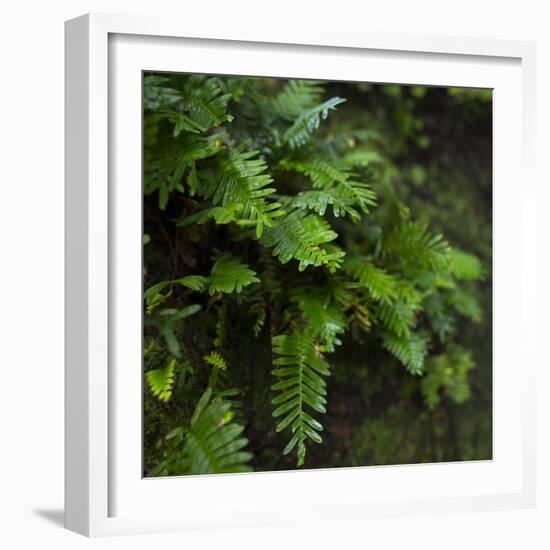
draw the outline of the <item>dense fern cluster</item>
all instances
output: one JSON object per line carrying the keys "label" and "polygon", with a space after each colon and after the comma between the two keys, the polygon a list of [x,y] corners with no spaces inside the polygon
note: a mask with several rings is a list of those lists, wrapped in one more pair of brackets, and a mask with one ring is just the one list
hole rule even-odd
{"label": "dense fern cluster", "polygon": [[[145,314],[145,379],[158,404],[147,402],[145,414],[153,416],[163,407],[164,424],[156,426],[156,463],[146,468],[147,475],[171,475],[249,471],[254,464],[253,450],[271,456],[294,454],[297,466],[305,465],[312,444],[326,445],[325,418],[330,410],[330,376],[346,377],[339,358],[349,353],[349,378],[369,369],[395,369],[397,364],[420,392],[429,410],[437,406],[443,392],[458,403],[469,396],[468,374],[474,366],[473,358],[457,339],[456,323],[461,319],[479,322],[482,309],[476,297],[476,282],[485,277],[482,265],[474,255],[455,247],[405,204],[400,194],[401,175],[375,128],[363,127],[346,114],[347,99],[330,93],[330,85],[312,81],[172,75],[146,75],[144,85]],[[244,438],[250,424],[262,425],[266,415],[273,418],[266,432]]]}

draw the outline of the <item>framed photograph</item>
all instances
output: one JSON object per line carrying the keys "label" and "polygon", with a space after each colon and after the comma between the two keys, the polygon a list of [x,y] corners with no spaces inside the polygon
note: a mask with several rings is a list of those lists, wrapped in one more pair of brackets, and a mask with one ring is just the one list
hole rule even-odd
{"label": "framed photograph", "polygon": [[258,28],[241,31],[132,16],[88,15],[66,22],[66,528],[91,536],[365,518],[530,507],[535,501],[534,298],[533,280],[536,189],[531,177],[534,130],[534,47],[532,43],[318,29],[299,34]]}

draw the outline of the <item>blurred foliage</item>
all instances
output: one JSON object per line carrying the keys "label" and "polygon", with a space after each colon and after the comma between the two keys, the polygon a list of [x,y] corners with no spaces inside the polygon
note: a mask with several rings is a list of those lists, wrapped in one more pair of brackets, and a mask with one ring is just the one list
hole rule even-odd
{"label": "blurred foliage", "polygon": [[144,474],[150,476],[273,470],[482,459],[492,458],[492,269],[492,94],[490,90],[167,74],[145,74],[144,91]]}

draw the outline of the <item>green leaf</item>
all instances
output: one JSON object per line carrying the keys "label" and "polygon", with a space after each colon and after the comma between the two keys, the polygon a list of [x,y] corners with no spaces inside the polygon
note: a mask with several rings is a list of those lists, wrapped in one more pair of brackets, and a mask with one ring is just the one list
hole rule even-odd
{"label": "green leaf", "polygon": [[171,398],[174,381],[174,374],[176,363],[176,359],[172,358],[168,363],[166,367],[162,369],[149,370],[146,374],[146,378],[153,394],[162,401],[167,401]]}
{"label": "green leaf", "polygon": [[176,331],[180,321],[198,312],[201,308],[199,304],[194,304],[181,309],[168,308],[160,311],[156,316],[150,316],[144,317],[144,325],[151,326],[157,329],[165,340],[169,351],[173,356],[179,358],[181,355],[181,347],[178,339],[176,335]]}
{"label": "green leaf", "polygon": [[197,291],[201,291],[205,289],[208,283],[208,278],[203,276],[195,275],[187,276],[175,280],[174,282],[191,289]]}
{"label": "green leaf", "polygon": [[286,120],[292,121],[306,111],[314,107],[320,101],[323,91],[323,87],[321,83],[317,81],[307,80],[289,80],[285,85],[281,92],[272,100],[272,105],[275,112]]}
{"label": "green leaf", "polygon": [[212,269],[210,277],[208,279],[208,291],[211,296],[216,292],[233,293],[233,292],[240,293],[243,288],[251,284],[260,282],[260,279],[256,277],[256,273],[238,260],[224,254],[217,260]]}
{"label": "green leaf", "polygon": [[272,386],[272,390],[279,392],[272,402],[276,407],[272,414],[274,418],[279,418],[276,428],[277,432],[290,428],[292,436],[282,454],[289,454],[297,445],[297,467],[304,464],[306,450],[305,443],[308,439],[316,443],[321,443],[322,439],[317,432],[322,431],[322,425],[310,415],[315,411],[321,413],[326,412],[326,383],[322,377],[330,375],[329,365],[323,359],[312,337],[306,332],[295,332],[290,335],[280,335],[273,338],[273,352],[279,356],[274,362],[277,367],[271,372],[279,381]]}
{"label": "green leaf", "polygon": [[476,366],[469,353],[460,347],[452,344],[444,353],[431,358],[427,363],[426,368],[426,373],[421,382],[421,390],[428,408],[433,409],[440,403],[442,389],[455,402],[460,404],[467,400],[470,395],[470,387],[468,381],[468,374]]}
{"label": "green leaf", "polygon": [[227,224],[238,220],[238,214],[242,209],[242,205],[238,204],[228,204],[227,206],[223,206],[207,208],[192,215],[181,218],[176,225],[179,227],[187,226],[194,223],[203,224],[211,220],[214,220],[216,224]]}
{"label": "green leaf", "polygon": [[207,363],[220,370],[227,370],[227,366],[225,361],[221,355],[217,352],[211,352],[203,358]]}
{"label": "green leaf", "polygon": [[308,325],[308,331],[315,339],[319,340],[323,347],[329,352],[333,352],[336,346],[342,343],[339,336],[344,333],[346,326],[346,319],[339,307],[331,303],[329,297],[319,289],[308,287],[304,287],[293,293],[292,300],[297,303]]}
{"label": "green leaf", "polygon": [[360,284],[366,288],[373,299],[379,301],[389,304],[393,302],[397,299],[398,293],[397,277],[388,273],[384,269],[375,266],[372,259],[359,256],[347,257],[344,263],[344,269],[347,273],[360,282]]}
{"label": "green leaf", "polygon": [[318,216],[299,210],[297,210],[289,214],[274,227],[267,230],[260,241],[265,245],[273,248],[273,255],[278,257],[279,261],[284,264],[294,259],[299,262],[299,270],[303,271],[310,265],[315,267],[325,265],[332,271],[338,269],[342,262],[344,252],[335,246],[327,246],[327,244],[336,239],[338,235],[333,231],[325,220]]}
{"label": "green leaf", "polygon": [[433,234],[428,231],[426,225],[409,222],[398,225],[394,229],[384,240],[384,250],[398,259],[411,264],[429,268],[436,270],[448,268],[450,261],[450,247],[440,234]]}
{"label": "green leaf", "polygon": [[481,308],[475,295],[467,289],[461,288],[456,288],[449,291],[448,298],[449,303],[461,314],[474,322],[479,323],[483,316]]}
{"label": "green leaf", "polygon": [[212,397],[214,392],[208,387],[197,404],[188,429],[183,438],[176,442],[168,451],[164,461],[166,473],[170,475],[190,475],[246,472],[253,470],[249,464],[253,454],[244,450],[248,444],[248,440],[240,434],[245,430],[243,426],[232,420],[231,403],[222,399]]}
{"label": "green leaf", "polygon": [[285,159],[279,164],[283,169],[303,173],[311,179],[314,189],[302,191],[295,197],[283,197],[283,206],[289,205],[298,208],[308,208],[323,216],[329,204],[332,208],[335,217],[350,216],[352,220],[357,221],[361,218],[359,211],[369,213],[369,207],[376,205],[376,196],[369,184],[353,180],[354,174],[345,168],[340,168],[336,164],[326,160],[302,161],[291,161]]}
{"label": "green leaf", "polygon": [[239,204],[239,215],[241,219],[248,220],[256,226],[256,234],[258,238],[262,235],[264,226],[271,227],[275,218],[284,214],[278,202],[268,202],[266,198],[277,190],[267,186],[273,181],[270,175],[266,173],[267,166],[264,160],[255,158],[259,151],[243,151],[236,149],[228,152],[226,156],[221,160],[215,173],[203,183],[199,192],[215,204],[236,209]]}
{"label": "green leaf", "polygon": [[224,93],[220,86],[217,78],[209,78],[205,80],[200,77],[191,77],[187,82],[184,88],[185,108],[188,113],[189,118],[195,127],[200,128],[204,132],[211,128],[231,119],[227,112],[227,105],[231,97],[231,93]]}
{"label": "green leaf", "polygon": [[458,279],[465,280],[480,280],[483,276],[483,269],[480,260],[475,256],[454,248],[449,251],[451,268],[453,273]]}
{"label": "green leaf", "polygon": [[425,358],[427,354],[427,349],[428,339],[426,335],[422,333],[412,333],[404,337],[388,332],[383,337],[383,346],[392,354],[413,374],[419,374],[423,371]]}
{"label": "green leaf", "polygon": [[287,130],[283,136],[284,141],[288,143],[291,148],[296,148],[301,146],[308,142],[313,132],[319,128],[321,119],[326,119],[330,110],[334,110],[339,105],[345,102],[345,99],[338,97],[334,97],[310,109],[299,116],[291,127]]}

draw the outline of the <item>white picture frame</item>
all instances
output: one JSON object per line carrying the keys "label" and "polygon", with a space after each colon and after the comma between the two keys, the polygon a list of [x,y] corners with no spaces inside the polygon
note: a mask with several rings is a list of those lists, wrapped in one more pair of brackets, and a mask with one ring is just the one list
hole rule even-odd
{"label": "white picture frame", "polygon": [[[66,459],[65,527],[88,536],[127,534],[291,522],[296,514],[282,505],[284,490],[308,487],[309,499],[301,504],[301,518],[310,521],[495,509],[533,507],[535,499],[535,364],[533,328],[526,319],[535,319],[536,300],[528,274],[534,267],[536,189],[531,177],[534,130],[534,43],[408,35],[309,28],[298,33],[290,29],[222,29],[205,23],[113,15],[86,15],[66,22]],[[494,261],[495,280],[494,409],[494,460],[476,463],[438,464],[156,479],[141,479],[141,416],[134,411],[141,398],[140,340],[134,340],[141,329],[141,304],[132,298],[141,287],[141,232],[135,233],[140,222],[141,186],[129,187],[141,177],[140,87],[136,90],[136,78],[145,70],[241,74],[485,87],[495,88],[494,157],[495,222]],[[213,496],[240,493],[230,508],[212,506]],[[519,232],[506,223],[506,212],[520,203]],[[512,285],[517,291],[503,309],[498,303]],[[521,264],[517,263],[506,250],[521,250]],[[524,357],[520,369],[511,367],[518,357]],[[521,195],[507,196],[512,185]],[[125,192],[124,206],[116,197]]]}

